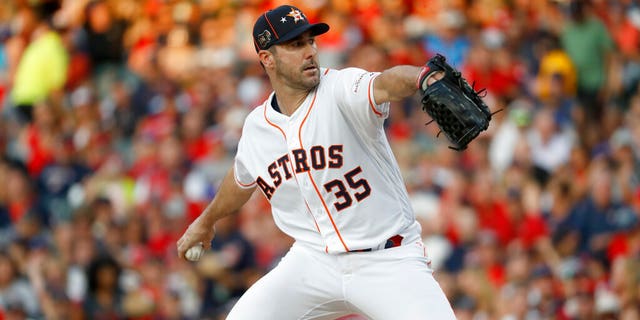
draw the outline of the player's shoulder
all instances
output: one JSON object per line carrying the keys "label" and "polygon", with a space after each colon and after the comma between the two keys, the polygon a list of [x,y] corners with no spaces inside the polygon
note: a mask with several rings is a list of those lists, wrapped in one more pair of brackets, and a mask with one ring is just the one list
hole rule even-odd
{"label": "player's shoulder", "polygon": [[248,124],[257,123],[261,123],[264,118],[265,108],[269,102],[271,98],[270,96],[267,100],[266,100],[261,104],[253,108],[246,117],[245,120],[244,124],[245,128]]}
{"label": "player's shoulder", "polygon": [[321,68],[321,72],[324,77],[338,77],[347,75],[356,74],[368,73],[369,72],[365,70],[360,68],[354,67],[347,67],[339,69],[327,68]]}
{"label": "player's shoulder", "polygon": [[324,77],[327,78],[323,83],[331,83],[327,87],[337,91],[342,91],[347,90],[355,93],[359,92],[362,87],[366,89],[369,82],[376,74],[376,72],[371,72],[361,68],[355,67],[348,67],[340,69],[330,69]]}
{"label": "player's shoulder", "polygon": [[347,67],[340,69],[321,69],[323,80],[321,83],[331,83],[330,88],[343,87],[348,87],[356,85],[357,86],[367,75],[372,73],[366,70],[360,68],[354,67]]}
{"label": "player's shoulder", "polygon": [[247,119],[252,118],[254,118],[263,117],[264,109],[267,103],[267,101],[266,101],[261,104],[253,108],[253,110],[251,110],[247,116]]}

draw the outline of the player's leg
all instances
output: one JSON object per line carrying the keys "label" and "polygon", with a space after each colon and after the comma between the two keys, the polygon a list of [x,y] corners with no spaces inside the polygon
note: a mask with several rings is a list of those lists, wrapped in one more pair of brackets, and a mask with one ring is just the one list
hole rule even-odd
{"label": "player's leg", "polygon": [[342,299],[342,290],[341,279],[330,261],[335,258],[325,254],[315,254],[310,249],[295,244],[292,248],[276,267],[258,281],[242,296],[229,313],[227,320],[315,319],[320,320],[332,320],[353,312]]}
{"label": "player's leg", "polygon": [[441,288],[434,278],[423,247],[419,241],[398,247],[362,254],[355,257],[361,259],[357,261],[358,271],[354,273],[347,291],[347,299],[361,310],[369,319],[384,320],[390,320],[401,319],[405,320],[440,319],[456,319],[452,308]]}

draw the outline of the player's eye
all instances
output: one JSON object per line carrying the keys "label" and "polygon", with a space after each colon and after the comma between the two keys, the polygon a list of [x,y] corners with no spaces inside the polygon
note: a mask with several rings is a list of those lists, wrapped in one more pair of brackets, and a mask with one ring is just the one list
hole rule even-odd
{"label": "player's eye", "polygon": [[305,39],[298,39],[291,42],[290,43],[289,45],[295,48],[299,48],[308,45],[314,46],[316,42],[315,39],[316,38],[309,38]]}
{"label": "player's eye", "polygon": [[295,40],[291,42],[288,44],[292,47],[298,47],[302,46],[302,43],[304,43],[300,40]]}

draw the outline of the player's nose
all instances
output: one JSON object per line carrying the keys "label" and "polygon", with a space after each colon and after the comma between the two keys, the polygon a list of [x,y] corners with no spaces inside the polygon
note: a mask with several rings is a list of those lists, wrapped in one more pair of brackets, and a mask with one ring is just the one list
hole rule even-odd
{"label": "player's nose", "polygon": [[310,59],[316,56],[318,52],[317,46],[314,44],[309,43],[305,46],[304,53],[304,58],[306,59]]}

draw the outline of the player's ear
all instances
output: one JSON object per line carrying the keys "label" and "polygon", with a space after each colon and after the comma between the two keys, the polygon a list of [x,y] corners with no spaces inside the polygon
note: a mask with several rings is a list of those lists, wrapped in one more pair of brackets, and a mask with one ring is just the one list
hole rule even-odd
{"label": "player's ear", "polygon": [[271,50],[260,50],[258,54],[259,56],[260,61],[265,68],[270,68],[274,65],[275,61],[275,59]]}

